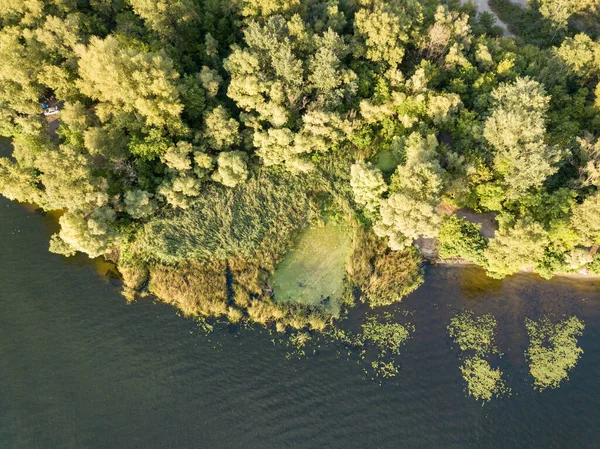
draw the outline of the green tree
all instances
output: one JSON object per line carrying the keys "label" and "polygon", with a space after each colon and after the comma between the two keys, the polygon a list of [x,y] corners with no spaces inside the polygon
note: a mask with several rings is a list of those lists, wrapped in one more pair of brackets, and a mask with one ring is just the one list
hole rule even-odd
{"label": "green tree", "polygon": [[558,26],[562,28],[567,26],[569,18],[575,14],[579,13],[591,8],[600,8],[600,3],[598,0],[539,0],[539,10],[542,15],[553,22]]}
{"label": "green tree", "polygon": [[212,179],[228,187],[233,187],[245,181],[248,177],[247,161],[248,159],[247,154],[241,151],[232,151],[228,152],[221,152],[217,158],[217,171],[213,174]]}
{"label": "green tree", "polygon": [[355,36],[361,40],[360,53],[372,61],[387,64],[393,68],[402,62],[410,36],[413,27],[418,27],[422,18],[421,5],[417,2],[405,2],[401,0],[384,1],[380,0],[359,0],[361,8],[356,12],[354,20]]}
{"label": "green tree", "polygon": [[600,193],[596,193],[588,197],[579,205],[574,208],[571,220],[571,225],[580,237],[581,244],[590,246],[595,243],[600,243]]}
{"label": "green tree", "polygon": [[147,126],[165,127],[176,132],[182,129],[180,115],[183,109],[176,82],[179,76],[172,61],[163,50],[156,52],[144,51],[138,48],[122,46],[114,36],[108,36],[103,40],[93,36],[88,46],[77,46],[80,81],[78,79],[77,85],[83,94],[100,102],[96,107],[96,113],[104,122],[112,116],[127,113],[135,117],[138,113],[143,119],[143,124]]}
{"label": "green tree", "polygon": [[480,232],[480,225],[469,222],[455,215],[454,214],[443,219],[437,239],[440,246],[439,251],[439,256],[444,259],[453,258],[458,257],[482,266],[485,263],[484,252],[487,247],[487,243],[485,238]]}
{"label": "green tree", "polygon": [[382,199],[382,195],[387,191],[387,186],[380,170],[368,163],[360,161],[351,166],[351,176],[350,181],[356,202],[364,207],[369,212],[374,213],[378,210]]}
{"label": "green tree", "polygon": [[489,276],[496,278],[504,278],[505,276],[513,274],[523,269],[531,267],[543,257],[545,247],[548,243],[548,233],[544,230],[540,224],[527,219],[520,219],[511,227],[502,229],[496,233],[495,238],[490,240],[487,248],[484,253],[486,261],[485,267]]}
{"label": "green tree", "polygon": [[276,15],[268,19],[264,25],[252,21],[244,32],[245,48],[234,46],[231,54],[224,62],[224,67],[232,76],[226,93],[245,112],[239,116],[246,126],[253,131],[253,142],[257,153],[267,165],[285,163],[292,171],[304,171],[312,167],[305,158],[308,154],[316,152],[327,152],[341,143],[351,128],[351,123],[346,113],[349,109],[343,101],[352,95],[356,89],[355,74],[341,62],[349,50],[343,39],[331,30],[320,36],[309,36],[304,24],[293,20],[287,21],[281,16]]}
{"label": "green tree", "polygon": [[220,151],[228,149],[235,145],[239,144],[241,140],[239,132],[239,123],[233,118],[231,118],[228,112],[223,106],[220,105],[207,112],[205,119],[205,130],[203,135],[209,145],[213,148]]}
{"label": "green tree", "polygon": [[157,204],[152,198],[153,195],[143,190],[132,190],[126,192],[124,197],[125,209],[128,214],[135,219],[139,219],[147,217],[153,214],[157,208]]}
{"label": "green tree", "polygon": [[503,177],[509,189],[509,195],[519,196],[531,188],[540,186],[546,178],[557,171],[556,164],[562,155],[558,150],[545,143],[545,116],[550,98],[546,96],[544,88],[537,82],[527,78],[518,78],[514,84],[504,84],[494,90],[493,94],[495,105],[492,114],[485,123],[484,134],[486,139],[495,150],[494,159],[494,167]]}
{"label": "green tree", "polygon": [[441,218],[435,210],[443,185],[443,170],[438,162],[436,150],[438,142],[434,135],[424,137],[417,133],[412,133],[404,142],[404,150],[406,154],[406,163],[398,167],[392,178],[390,189],[391,194],[386,200],[381,202],[380,212],[381,218],[375,223],[374,230],[378,236],[388,238],[390,248],[394,250],[402,249],[412,244],[412,240],[422,237],[429,238],[437,236],[441,222]]}

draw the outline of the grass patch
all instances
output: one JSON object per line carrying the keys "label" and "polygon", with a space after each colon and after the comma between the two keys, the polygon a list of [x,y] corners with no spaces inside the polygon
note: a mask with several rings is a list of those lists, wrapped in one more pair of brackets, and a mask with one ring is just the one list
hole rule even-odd
{"label": "grass patch", "polygon": [[385,173],[390,173],[394,172],[398,165],[402,162],[402,158],[400,154],[391,150],[381,150],[375,157],[375,166]]}
{"label": "grass patch", "polygon": [[352,249],[351,239],[349,231],[343,226],[329,222],[324,227],[311,227],[303,232],[294,248],[285,255],[284,259],[277,267],[271,282],[274,292],[275,301],[301,304],[320,307],[334,315],[339,313],[341,305],[340,301],[344,292],[345,265]]}

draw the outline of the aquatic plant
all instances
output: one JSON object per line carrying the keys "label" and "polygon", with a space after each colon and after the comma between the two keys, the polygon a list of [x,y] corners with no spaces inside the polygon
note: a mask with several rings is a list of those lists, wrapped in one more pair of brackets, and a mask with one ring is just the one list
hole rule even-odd
{"label": "aquatic plant", "polygon": [[536,321],[526,318],[526,326],[530,341],[529,346],[524,353],[529,363],[530,373],[534,379],[534,388],[541,391],[547,388],[556,388],[564,381],[568,379],[569,372],[573,370],[583,352],[582,348],[577,345],[577,338],[582,335],[585,327],[583,322],[575,316],[553,323],[548,316]]}

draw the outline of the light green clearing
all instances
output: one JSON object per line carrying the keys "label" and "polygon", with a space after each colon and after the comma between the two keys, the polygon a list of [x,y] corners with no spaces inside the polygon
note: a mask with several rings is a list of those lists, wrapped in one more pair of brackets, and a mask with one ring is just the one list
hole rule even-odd
{"label": "light green clearing", "polygon": [[338,314],[340,310],[340,302],[344,289],[344,282],[346,262],[352,250],[351,240],[348,230],[340,225],[329,223],[322,227],[311,227],[303,232],[294,248],[285,255],[284,259],[277,267],[271,282],[274,290],[274,297],[276,301],[285,302],[293,302],[305,305],[318,306],[322,307],[331,314]]}
{"label": "light green clearing", "polygon": [[375,157],[375,166],[385,173],[392,173],[401,162],[401,156],[391,150],[381,150]]}

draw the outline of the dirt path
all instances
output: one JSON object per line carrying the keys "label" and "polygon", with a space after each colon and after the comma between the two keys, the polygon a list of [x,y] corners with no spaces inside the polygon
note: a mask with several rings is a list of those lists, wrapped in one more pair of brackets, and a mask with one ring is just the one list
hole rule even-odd
{"label": "dirt path", "polygon": [[[477,7],[479,13],[487,12],[493,15],[496,19],[497,24],[504,30],[506,37],[514,37],[514,35],[509,31],[506,23],[502,22],[499,18],[493,11],[489,5],[488,0],[461,0],[463,4],[470,2],[474,3]],[[521,5],[523,7],[527,7],[527,0],[511,0],[513,3]]]}

